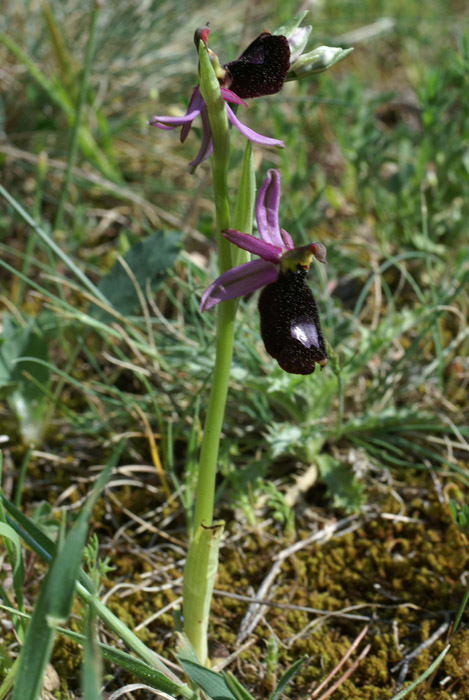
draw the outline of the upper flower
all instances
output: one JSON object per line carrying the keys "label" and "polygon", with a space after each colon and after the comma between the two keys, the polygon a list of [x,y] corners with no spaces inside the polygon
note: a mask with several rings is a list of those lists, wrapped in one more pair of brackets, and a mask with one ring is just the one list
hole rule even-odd
{"label": "upper flower", "polygon": [[[209,49],[209,56],[220,83],[220,92],[225,103],[228,119],[247,139],[260,145],[285,147],[283,141],[261,135],[241,123],[228,103],[249,106],[242,98],[248,98],[271,94],[280,90],[286,77],[290,64],[290,46],[285,36],[272,35],[265,32],[254,40],[237,60],[221,66],[215,54]],[[201,147],[196,157],[189,165],[191,171],[211,154],[213,146],[210,126],[206,104],[197,85],[193,91],[186,114],[180,117],[153,116],[147,124],[163,129],[171,129],[181,126],[181,143],[187,138],[193,121],[197,116],[201,115],[203,131]],[[201,40],[207,45],[207,38],[210,30],[207,26],[196,30],[195,37],[196,48]]]}
{"label": "upper flower", "polygon": [[229,229],[223,232],[223,236],[238,247],[257,255],[261,258],[240,265],[222,274],[205,291],[200,302],[200,310],[205,311],[222,301],[246,295],[277,280],[280,273],[299,267],[308,270],[312,256],[322,263],[326,263],[326,250],[323,244],[316,242],[295,248],[289,232],[279,228],[280,176],[276,170],[270,168],[256,198],[255,213],[260,239],[252,235]]}
{"label": "upper flower", "polygon": [[[182,126],[180,139],[183,143],[188,135],[194,119],[200,115],[202,120],[203,131],[201,147],[195,159],[188,164],[191,172],[202,162],[210,156],[213,148],[211,131],[206,104],[200,92],[200,88],[198,86],[193,89],[192,95],[185,115],[178,117],[154,116],[147,123],[158,128],[167,130]],[[275,146],[284,147],[283,141],[261,135],[240,122],[228,103],[232,103],[248,107],[247,103],[232,91],[222,87],[220,91],[226,107],[228,119],[248,140],[266,146]]]}

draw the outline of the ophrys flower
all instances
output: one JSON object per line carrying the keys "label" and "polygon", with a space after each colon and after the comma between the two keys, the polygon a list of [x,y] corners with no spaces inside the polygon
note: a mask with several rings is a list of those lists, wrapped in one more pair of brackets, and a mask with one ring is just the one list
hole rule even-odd
{"label": "ophrys flower", "polygon": [[322,263],[326,263],[326,249],[321,243],[315,242],[295,248],[289,233],[280,228],[278,215],[280,199],[280,175],[272,168],[267,174],[256,199],[255,213],[260,238],[231,229],[223,232],[224,237],[237,246],[261,257],[240,265],[222,274],[204,291],[199,310],[204,311],[223,301],[243,296],[263,287],[259,300],[261,333],[266,349],[285,371],[298,374],[309,374],[314,372],[316,362],[323,368],[327,362],[327,353],[320,325],[317,306],[312,292],[306,282],[307,273],[313,256]]}

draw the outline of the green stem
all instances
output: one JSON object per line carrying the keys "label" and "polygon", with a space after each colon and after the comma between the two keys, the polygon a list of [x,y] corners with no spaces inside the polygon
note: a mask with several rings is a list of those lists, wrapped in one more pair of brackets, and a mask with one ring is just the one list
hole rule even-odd
{"label": "green stem", "polygon": [[[237,305],[235,301],[224,301],[218,307],[215,364],[203,435],[198,474],[192,536],[184,572],[183,601],[184,629],[201,664],[206,664],[208,652],[207,636],[210,606],[217,568],[219,542],[223,528],[222,522],[212,528],[218,455],[228,389],[234,337],[234,323]],[[230,213],[228,191],[229,133],[227,116],[219,85],[206,46],[200,41],[199,48],[200,74],[200,89],[206,104],[213,143],[212,168],[220,273],[229,270],[232,265],[230,245],[223,237],[221,232],[230,226]]]}
{"label": "green stem", "polygon": [[[212,525],[214,502],[216,473],[220,440],[228,389],[234,337],[234,323],[236,311],[236,301],[227,301],[220,304],[218,308],[216,340],[216,355],[213,379],[208,405],[201,450],[195,506],[194,525],[193,533],[202,523],[206,526]],[[227,178],[229,155],[229,132],[225,106],[221,97],[218,83],[206,50],[203,45],[199,51],[201,71],[201,90],[207,106],[213,141],[212,172],[216,215],[216,227],[218,239],[219,267],[221,274],[232,267],[230,244],[220,233],[230,226],[230,213]]]}
{"label": "green stem", "polygon": [[200,459],[194,518],[194,531],[203,522],[206,527],[213,523],[213,515],[216,473],[221,432],[228,389],[230,369],[233,349],[234,331],[234,322],[236,311],[236,304],[233,300],[219,304],[217,323],[216,354],[215,365],[204,430]]}
{"label": "green stem", "polygon": [[86,50],[84,64],[74,122],[71,137],[65,174],[60,193],[54,225],[54,231],[61,229],[63,222],[63,216],[69,190],[72,170],[75,163],[78,149],[78,139],[81,122],[81,118],[86,95],[87,84],[93,56],[96,37],[97,20],[102,3],[95,2],[91,17],[89,35]]}

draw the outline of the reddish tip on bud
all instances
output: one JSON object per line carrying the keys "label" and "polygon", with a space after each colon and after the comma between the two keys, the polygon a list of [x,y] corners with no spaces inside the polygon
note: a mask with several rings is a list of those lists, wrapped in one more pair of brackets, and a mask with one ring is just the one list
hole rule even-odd
{"label": "reddish tip on bud", "polygon": [[200,27],[195,31],[194,36],[194,43],[198,52],[199,46],[199,42],[202,40],[207,47],[208,37],[210,31],[210,27],[208,21],[205,26]]}

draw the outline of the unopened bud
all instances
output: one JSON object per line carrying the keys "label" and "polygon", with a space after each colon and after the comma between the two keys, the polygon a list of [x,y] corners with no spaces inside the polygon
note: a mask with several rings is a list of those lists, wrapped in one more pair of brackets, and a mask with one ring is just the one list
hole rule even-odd
{"label": "unopened bud", "polygon": [[312,30],[312,26],[310,24],[309,26],[301,27],[297,28],[290,37],[287,37],[290,48],[291,55],[290,56],[290,65],[294,64],[299,58],[303,52],[305,48]]}
{"label": "unopened bud", "polygon": [[290,64],[293,64],[300,56],[306,46],[310,34],[312,30],[311,26],[300,27],[300,24],[308,13],[308,11],[304,11],[293,18],[288,22],[274,31],[273,34],[278,35],[282,35],[287,38],[290,48]]}
{"label": "unopened bud", "polygon": [[210,27],[208,21],[207,24],[204,26],[197,28],[194,34],[194,41],[197,52],[199,47],[199,42],[202,41],[207,47],[208,36],[210,32]]}
{"label": "unopened bud", "polygon": [[353,48],[345,49],[336,47],[321,46],[308,53],[304,54],[295,62],[291,64],[287,80],[295,80],[310,75],[326,71],[353,51]]}

